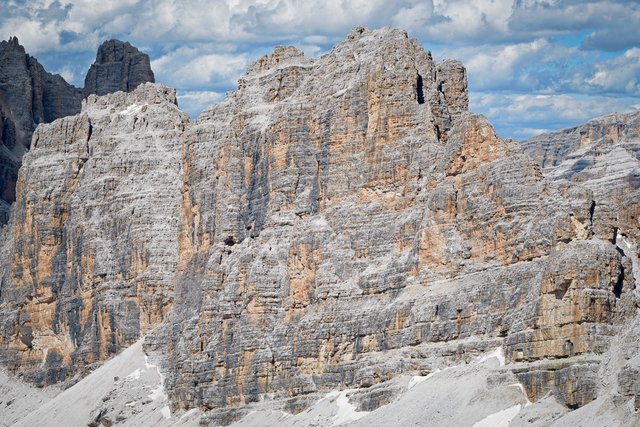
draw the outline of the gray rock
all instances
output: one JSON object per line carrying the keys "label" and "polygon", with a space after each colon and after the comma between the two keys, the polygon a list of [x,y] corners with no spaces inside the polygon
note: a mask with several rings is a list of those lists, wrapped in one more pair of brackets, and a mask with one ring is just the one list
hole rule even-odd
{"label": "gray rock", "polygon": [[83,93],[85,97],[91,94],[103,95],[118,91],[131,92],[139,85],[147,82],[155,82],[154,74],[151,69],[149,57],[127,42],[112,39],[103,43],[98,49],[95,62],[91,66],[86,76]]}
{"label": "gray rock", "polygon": [[34,135],[32,150],[25,156],[18,185],[21,196],[17,201],[8,227],[15,236],[2,270],[0,359],[13,369],[19,368],[29,380],[41,385],[68,380],[77,371],[83,372],[132,343],[164,318],[171,302],[173,293],[171,282],[178,258],[177,235],[180,198],[181,138],[189,118],[176,107],[175,91],[160,85],[145,84],[130,93],[118,92],[105,97],[88,96],[80,115],[68,117],[38,127]]}
{"label": "gray rock", "polygon": [[81,94],[79,90],[65,82],[60,76],[47,73],[37,60],[27,54],[14,36],[7,41],[0,42],[0,205],[0,225],[7,222],[9,211],[9,205],[15,201],[15,186],[22,156],[30,147],[32,133],[39,123],[47,123],[59,117],[76,114],[80,111]]}

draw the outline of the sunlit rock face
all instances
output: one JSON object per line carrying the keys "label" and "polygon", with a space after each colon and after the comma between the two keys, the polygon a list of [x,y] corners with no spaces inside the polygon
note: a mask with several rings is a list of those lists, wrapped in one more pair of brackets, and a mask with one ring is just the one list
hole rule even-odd
{"label": "sunlit rock face", "polygon": [[[210,423],[228,423],[243,415],[254,402],[272,398],[286,411],[299,412],[330,389],[370,387],[404,372],[428,372],[444,364],[463,363],[492,348],[503,346],[506,358],[504,373],[518,378],[531,401],[551,393],[567,408],[577,408],[618,386],[618,373],[638,369],[624,358],[637,350],[637,340],[621,350],[618,344],[637,336],[636,252],[638,196],[629,179],[603,171],[607,183],[621,189],[617,197],[598,190],[597,182],[555,179],[560,169],[544,169],[514,141],[499,138],[486,118],[469,113],[465,67],[453,60],[438,63],[403,31],[357,29],[322,58],[310,59],[293,47],[280,47],[251,65],[229,97],[191,122],[176,106],[174,92],[160,85],[144,84],[131,93],[88,98],[80,114],[39,128],[18,180],[17,207],[4,235],[0,347],[4,363],[42,385],[66,379],[125,347],[150,330],[145,349],[160,356],[173,411],[197,407],[207,410]],[[621,374],[620,388],[631,399],[637,383]],[[381,404],[372,393],[367,409]]]}
{"label": "sunlit rock face", "polygon": [[51,122],[60,118],[80,113],[82,99],[92,94],[104,95],[118,91],[130,92],[142,83],[155,81],[148,56],[126,42],[115,40],[106,41],[99,47],[95,62],[87,73],[84,90],[67,83],[60,75],[48,73],[36,59],[26,54],[24,47],[20,45],[16,36],[6,41],[0,42],[0,225],[5,224],[9,219],[10,206],[16,199],[16,183],[22,157],[31,146],[32,135],[38,124]]}
{"label": "sunlit rock face", "polygon": [[160,85],[147,84],[128,94],[121,92],[103,97],[92,95],[84,102],[81,114],[39,126],[34,135],[32,150],[25,156],[18,181],[18,197],[9,225],[5,229],[5,244],[3,248],[2,303],[2,360],[38,384],[50,384],[69,378],[75,372],[82,372],[132,343],[164,318],[169,308],[173,293],[172,282],[178,259],[177,230],[179,225],[182,139],[189,118],[176,107],[175,91]]}
{"label": "sunlit rock face", "polygon": [[15,189],[21,158],[29,148],[32,134],[37,124],[53,121],[57,118],[78,113],[80,109],[81,95],[80,90],[65,82],[61,76],[47,73],[36,59],[27,54],[15,36],[6,41],[0,42],[0,226],[8,220],[10,204],[16,199]]}

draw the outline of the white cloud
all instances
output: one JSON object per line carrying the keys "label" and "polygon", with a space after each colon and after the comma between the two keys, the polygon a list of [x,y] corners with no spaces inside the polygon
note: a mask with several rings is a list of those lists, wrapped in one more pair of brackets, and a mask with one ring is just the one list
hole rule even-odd
{"label": "white cloud", "polygon": [[210,106],[221,101],[224,97],[223,93],[212,91],[178,91],[177,96],[179,105],[181,109],[189,114],[194,119],[201,111]]}
{"label": "white cloud", "polygon": [[70,83],[74,83],[76,79],[76,76],[74,72],[70,67],[66,66],[61,69],[54,72],[54,73],[58,74],[63,77],[66,81]]}
{"label": "white cloud", "polygon": [[421,31],[426,26],[433,16],[434,7],[432,1],[424,1],[411,6],[399,9],[392,19],[392,24],[397,27],[413,31]]}
{"label": "white cloud", "polygon": [[[374,28],[390,25],[408,30],[429,48],[436,42],[436,55],[460,59],[467,66],[471,91],[491,92],[510,98],[509,108],[516,108],[514,94],[533,93],[546,96],[567,96],[579,99],[575,94],[634,96],[640,95],[639,36],[640,6],[639,2],[616,0],[306,0],[106,0],[0,0],[0,38],[17,35],[28,51],[49,69],[58,70],[71,80],[80,80],[86,63],[91,61],[99,44],[110,37],[127,40],[150,54],[156,79],[183,91],[184,104],[197,105],[195,93],[222,93],[235,87],[237,79],[251,61],[279,44],[293,44],[310,56],[319,56],[341,39],[355,26]],[[533,103],[523,111],[522,128],[544,129],[553,127],[551,115],[546,124],[539,120]],[[83,58],[71,66],[66,65],[72,53]],[[491,107],[506,115],[511,110],[494,103]],[[598,114],[598,105],[589,105],[595,109],[587,118]],[[555,100],[552,107],[560,109],[560,100]],[[603,55],[601,50],[621,53]]]}
{"label": "white cloud", "polygon": [[561,94],[557,95],[539,94],[507,94],[485,93],[470,93],[470,110],[486,115],[502,136],[516,135],[529,137],[534,134],[533,130],[555,130],[572,126],[585,122],[592,118],[612,112],[623,112],[638,109],[638,103],[637,98],[631,97],[588,96],[576,94]]}
{"label": "white cloud", "polygon": [[431,39],[443,43],[453,43],[465,40],[482,40],[486,41],[503,39],[509,34],[509,20],[514,10],[516,0],[478,0],[471,2],[464,0],[434,0],[433,5],[433,23],[424,26],[424,34]]}
{"label": "white cloud", "polygon": [[18,17],[7,20],[0,25],[0,34],[6,34],[6,37],[13,36],[17,36],[20,42],[29,53],[36,53],[48,50],[56,50],[59,46],[59,35],[58,30],[53,23],[41,23],[37,21],[32,21],[22,17]]}
{"label": "white cloud", "polygon": [[622,55],[611,60],[602,62],[595,64],[595,70],[586,79],[586,83],[592,87],[605,92],[623,93],[640,96],[640,48],[636,47],[628,50]]}
{"label": "white cloud", "polygon": [[169,82],[176,87],[184,89],[193,89],[211,86],[234,86],[238,78],[249,64],[248,54],[207,53],[203,48],[179,48],[151,62],[151,66],[156,75],[156,80]]}
{"label": "white cloud", "polygon": [[538,91],[547,90],[558,85],[560,79],[566,78],[562,69],[559,75],[553,64],[557,61],[566,62],[565,58],[577,58],[583,54],[576,48],[571,48],[543,39],[537,39],[530,42],[505,45],[484,45],[460,48],[443,52],[436,52],[436,57],[452,57],[461,60],[467,67],[471,90],[479,91],[508,89],[514,91],[533,90]]}

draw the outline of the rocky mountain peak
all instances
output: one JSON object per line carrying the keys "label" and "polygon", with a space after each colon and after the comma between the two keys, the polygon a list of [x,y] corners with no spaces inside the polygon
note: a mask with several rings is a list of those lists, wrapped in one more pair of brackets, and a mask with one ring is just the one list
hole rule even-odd
{"label": "rocky mountain peak", "polygon": [[247,70],[245,74],[247,77],[259,74],[269,70],[297,63],[307,63],[312,61],[305,58],[303,52],[292,46],[276,46],[272,54],[265,55],[254,62]]}
{"label": "rocky mountain peak", "polygon": [[85,97],[91,94],[102,95],[120,90],[128,93],[140,84],[146,82],[154,82],[155,78],[150,66],[150,60],[148,55],[141,52],[129,43],[113,39],[104,42],[98,49],[95,62],[91,66],[85,79],[85,86],[83,92]]}
{"label": "rocky mountain peak", "polygon": [[0,41],[0,51],[5,51],[9,50],[18,51],[22,52],[24,55],[25,51],[24,46],[20,45],[20,44],[17,36],[12,36],[6,41]]}

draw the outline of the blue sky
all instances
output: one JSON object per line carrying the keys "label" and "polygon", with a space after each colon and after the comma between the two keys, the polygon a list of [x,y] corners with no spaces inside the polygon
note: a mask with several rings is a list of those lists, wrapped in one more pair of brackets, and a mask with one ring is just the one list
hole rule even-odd
{"label": "blue sky", "polygon": [[203,108],[222,99],[226,92],[235,88],[237,79],[251,62],[280,44],[294,44],[310,56],[320,56],[345,37],[355,25],[373,28],[389,26],[405,29],[438,59],[453,58],[461,60],[468,68],[471,110],[488,116],[501,136],[522,139],[541,132],[571,126],[612,111],[627,111],[640,108],[640,1],[587,0],[255,0],[0,0],[0,40],[17,34],[22,45],[50,71],[59,73],[76,86],[82,86],[85,73],[94,58],[97,46],[106,39],[115,38],[129,41],[150,55],[157,81],[177,88],[180,106],[194,117]]}

